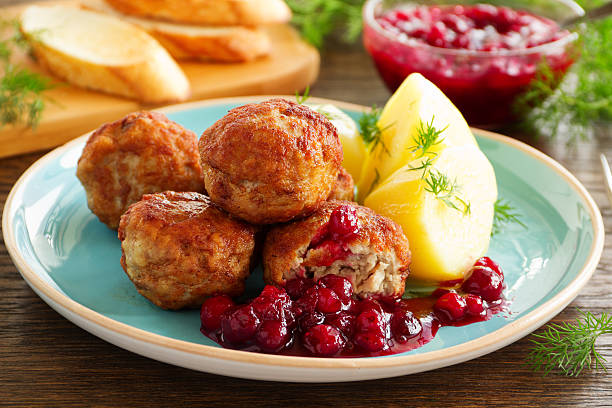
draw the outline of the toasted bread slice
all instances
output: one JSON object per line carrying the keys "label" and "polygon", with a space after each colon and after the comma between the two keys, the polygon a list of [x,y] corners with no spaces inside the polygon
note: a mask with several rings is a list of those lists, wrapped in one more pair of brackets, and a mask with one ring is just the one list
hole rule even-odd
{"label": "toasted bread slice", "polygon": [[181,23],[215,25],[240,25],[255,26],[264,24],[285,23],[291,19],[291,11],[283,0],[106,0],[111,6],[122,13],[142,17],[146,17]]}
{"label": "toasted bread slice", "polygon": [[64,80],[79,86],[136,99],[146,103],[158,103],[183,100],[190,94],[189,83],[183,72],[169,54],[155,39],[139,28],[121,20],[94,12],[63,6],[30,6],[21,14],[21,29],[30,42],[39,63]]}
{"label": "toasted bread slice", "polygon": [[105,13],[120,18],[145,30],[159,41],[168,51],[174,57],[178,59],[196,59],[226,62],[241,62],[250,61],[258,57],[269,54],[271,46],[267,34],[261,29],[242,26],[208,26],[180,24],[129,16],[118,12],[102,0],[84,0],[80,2],[84,8]]}

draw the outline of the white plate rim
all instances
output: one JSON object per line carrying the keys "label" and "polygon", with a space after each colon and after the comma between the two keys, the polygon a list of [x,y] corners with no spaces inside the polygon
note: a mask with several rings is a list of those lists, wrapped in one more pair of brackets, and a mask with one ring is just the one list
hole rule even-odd
{"label": "white plate rim", "polygon": [[[4,207],[2,225],[5,244],[12,259],[25,281],[52,307],[73,322],[91,332],[93,326],[118,335],[116,341],[108,336],[99,336],[112,343],[158,360],[185,366],[190,366],[174,359],[137,350],[120,343],[119,338],[145,344],[158,348],[176,351],[217,360],[243,364],[247,367],[258,366],[262,369],[266,367],[280,367],[302,369],[332,369],[365,370],[350,379],[385,378],[384,370],[395,368],[401,371],[398,375],[417,372],[422,368],[432,369],[459,363],[489,353],[505,346],[530,333],[552,318],[573,300],[595,271],[603,250],[604,238],[603,220],[597,205],[584,186],[567,170],[552,158],[524,143],[512,138],[480,129],[473,129],[480,135],[518,149],[548,166],[564,179],[583,199],[590,216],[594,233],[592,246],[586,262],[577,276],[552,298],[534,310],[497,330],[481,337],[455,346],[420,354],[390,356],[383,358],[346,358],[338,359],[284,356],[255,353],[226,349],[183,341],[156,334],[113,320],[82,305],[50,286],[38,276],[18,250],[15,233],[9,218],[15,204],[15,196],[29,177],[39,169],[74,146],[83,143],[91,132],[53,150],[35,162],[22,174],[9,193]],[[168,113],[220,104],[256,102],[275,97],[293,98],[293,96],[256,96],[221,98],[175,105],[155,110],[164,113]],[[364,106],[322,98],[309,98],[311,102],[336,104],[340,108],[364,112],[370,108]],[[294,381],[294,378],[267,378],[265,373],[245,374],[239,370],[233,375],[248,378],[277,379],[281,381]],[[324,376],[299,379],[307,381],[346,381],[344,378],[329,379]],[[190,368],[221,374],[228,374],[207,366]],[[78,316],[81,322],[75,322],[74,316]]]}

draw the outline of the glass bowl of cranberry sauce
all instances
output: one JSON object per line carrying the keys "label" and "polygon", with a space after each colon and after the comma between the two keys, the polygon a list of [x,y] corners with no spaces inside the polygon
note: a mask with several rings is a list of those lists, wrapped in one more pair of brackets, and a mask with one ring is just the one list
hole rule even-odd
{"label": "glass bowl of cranberry sauce", "polygon": [[560,29],[558,22],[584,14],[583,9],[571,0],[506,0],[462,2],[442,0],[428,1],[368,0],[364,7],[364,46],[371,55],[382,78],[391,91],[395,91],[409,73],[419,72],[438,86],[460,110],[471,125],[494,127],[514,120],[513,105],[516,99],[536,77],[536,71],[545,60],[559,79],[563,76],[578,55],[577,45],[578,33]]}

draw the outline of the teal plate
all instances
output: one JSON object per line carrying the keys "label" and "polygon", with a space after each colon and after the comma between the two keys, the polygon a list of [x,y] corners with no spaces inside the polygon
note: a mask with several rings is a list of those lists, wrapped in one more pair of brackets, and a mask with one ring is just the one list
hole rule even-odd
{"label": "teal plate", "polygon": [[[443,327],[435,339],[423,347],[406,353],[385,357],[334,359],[278,356],[223,349],[199,333],[198,311],[171,312],[159,309],[138,294],[119,264],[121,252],[117,234],[98,221],[87,207],[85,193],[75,175],[77,162],[86,140],[86,135],[57,149],[40,159],[20,178],[10,193],[3,213],[3,233],[7,248],[23,277],[42,299],[71,321],[111,343],[154,359],[202,371],[246,378],[285,381],[348,381],[388,377],[424,371],[461,362],[498,349],[528,334],[560,312],[578,293],[595,270],[603,248],[603,224],[598,208],[584,187],[567,171],[547,156],[516,140],[475,129],[479,145],[495,167],[500,196],[515,204],[527,228],[511,225],[491,241],[489,255],[503,266],[508,287],[505,295],[510,301],[509,312],[498,314],[489,320],[462,327]],[[176,106],[162,110],[170,118],[199,134],[233,107],[263,98],[251,97],[215,100]],[[354,118],[366,108],[339,102],[319,100],[336,104]],[[249,278],[247,290],[256,293],[262,285],[260,269]]]}

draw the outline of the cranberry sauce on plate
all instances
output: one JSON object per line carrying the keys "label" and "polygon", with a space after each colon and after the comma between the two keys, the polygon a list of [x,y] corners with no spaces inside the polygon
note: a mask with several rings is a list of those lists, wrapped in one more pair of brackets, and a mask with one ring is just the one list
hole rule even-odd
{"label": "cranberry sauce on plate", "polygon": [[504,310],[506,304],[502,292],[505,287],[503,273],[497,264],[485,257],[477,261],[464,280],[443,283],[444,287],[437,290],[430,296],[410,299],[388,298],[377,298],[359,299],[354,295],[351,283],[345,278],[334,275],[326,275],[317,282],[308,279],[298,278],[287,282],[284,288],[266,286],[258,297],[245,304],[235,304],[232,299],[224,295],[206,299],[201,310],[201,332],[224,347],[251,351],[287,355],[330,357],[361,357],[387,355],[405,352],[422,346],[434,338],[439,328],[443,326],[460,326],[489,319],[492,315]]}
{"label": "cranberry sauce on plate", "polygon": [[394,92],[410,73],[419,72],[437,85],[462,112],[470,124],[482,125],[501,124],[511,119],[514,100],[529,84],[535,77],[539,65],[545,60],[555,74],[561,77],[574,61],[575,51],[570,47],[575,37],[569,31],[561,29],[555,21],[526,11],[487,4],[438,6],[417,6],[407,5],[381,11],[364,27],[364,43],[388,87]]}

